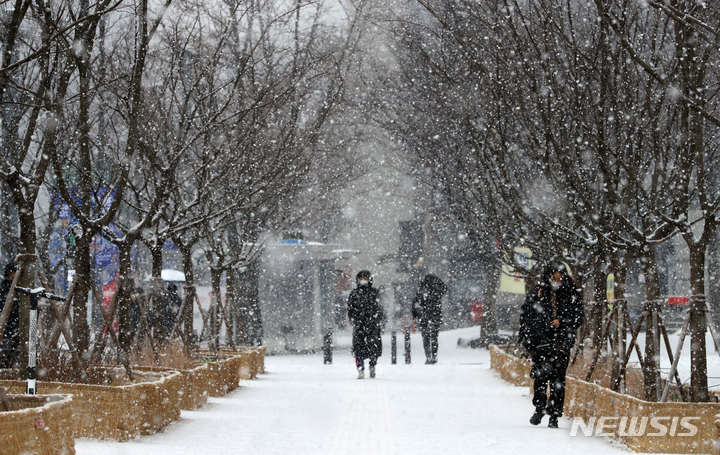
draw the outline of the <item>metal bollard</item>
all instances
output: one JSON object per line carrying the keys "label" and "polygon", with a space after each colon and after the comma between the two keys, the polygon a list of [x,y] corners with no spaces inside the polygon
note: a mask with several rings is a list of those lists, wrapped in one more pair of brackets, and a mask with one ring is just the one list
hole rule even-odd
{"label": "metal bollard", "polygon": [[391,364],[394,364],[393,365],[397,363],[397,335],[395,330],[391,331]]}
{"label": "metal bollard", "polygon": [[324,364],[332,364],[332,328],[325,332],[324,339],[323,348],[324,356]]}
{"label": "metal bollard", "polygon": [[37,392],[37,373],[36,369],[37,349],[37,315],[39,296],[37,293],[31,293],[29,317],[30,317],[28,356],[28,375],[26,393],[29,395],[35,395]]}
{"label": "metal bollard", "polygon": [[411,364],[411,347],[410,330],[406,329],[404,333],[404,337],[405,357],[405,364]]}
{"label": "metal bollard", "polygon": [[34,289],[18,287],[16,285],[15,290],[30,295],[29,326],[28,361],[28,374],[26,390],[26,394],[31,395],[37,394],[37,373],[36,369],[37,363],[37,341],[38,337],[37,322],[38,305],[40,298],[46,298],[58,301],[64,301],[66,298],[47,293],[43,287]]}

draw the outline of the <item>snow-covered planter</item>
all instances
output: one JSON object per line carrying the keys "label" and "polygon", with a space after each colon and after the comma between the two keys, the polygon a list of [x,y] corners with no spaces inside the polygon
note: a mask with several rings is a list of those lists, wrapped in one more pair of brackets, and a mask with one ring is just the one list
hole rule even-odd
{"label": "snow-covered planter", "polygon": [[720,454],[720,434],[716,422],[720,409],[720,403],[652,402],[644,401],[629,395],[621,394],[595,384],[568,377],[564,411],[567,416],[579,419],[586,425],[591,422],[595,422],[595,435],[598,433],[598,419],[603,418],[604,427],[599,431],[622,441],[625,445],[638,452],[657,453]]}
{"label": "snow-covered planter", "polygon": [[207,403],[208,391],[210,387],[207,382],[211,380],[209,376],[209,367],[205,362],[190,369],[177,369],[161,367],[133,367],[134,371],[169,373],[176,372],[181,374],[177,387],[172,387],[168,390],[171,394],[171,399],[178,403],[181,410],[195,410]]}
{"label": "snow-covered planter", "polygon": [[491,368],[500,374],[503,379],[517,386],[528,386],[532,385],[532,380],[530,377],[531,364],[530,360],[517,357],[506,352],[507,346],[499,345],[490,345],[489,349],[491,358]]}
{"label": "snow-covered planter", "polygon": [[13,410],[0,413],[0,451],[5,455],[26,454],[57,455],[75,455],[75,450],[72,426],[72,413],[71,409],[72,397],[68,395],[11,395],[7,396]]}
{"label": "snow-covered planter", "polygon": [[220,354],[216,355],[205,354],[198,357],[196,362],[198,366],[205,365],[207,369],[204,373],[205,377],[206,391],[207,395],[214,397],[220,397],[237,388],[241,377],[241,369],[243,366],[243,354],[231,355]]}
{"label": "snow-covered planter", "polygon": [[[636,452],[659,453],[720,454],[720,403],[647,402],[629,395],[618,393],[594,383],[590,383],[568,376],[565,397],[564,415],[573,419],[574,434],[581,436],[585,433],[615,437]],[[520,386],[533,385],[529,375],[532,362],[509,354],[504,346],[490,346],[491,368],[498,372],[503,379]]]}
{"label": "snow-covered planter", "polygon": [[[45,393],[73,394],[72,411],[73,415],[72,424],[74,437],[84,437],[125,441],[140,436],[154,433],[180,417],[179,392],[182,385],[182,374],[176,371],[160,372],[144,372],[140,370],[135,373],[136,383],[131,383],[124,379],[121,368],[107,367],[106,383],[101,385],[52,382],[38,382],[38,390]],[[25,381],[1,381],[10,392],[18,393],[25,390]]]}
{"label": "snow-covered planter", "polygon": [[259,347],[237,347],[234,349],[225,347],[220,349],[222,354],[233,356],[241,356],[242,360],[241,373],[241,379],[252,379],[256,378],[258,374],[262,374],[265,372],[264,361],[266,350],[266,346],[261,346]]}

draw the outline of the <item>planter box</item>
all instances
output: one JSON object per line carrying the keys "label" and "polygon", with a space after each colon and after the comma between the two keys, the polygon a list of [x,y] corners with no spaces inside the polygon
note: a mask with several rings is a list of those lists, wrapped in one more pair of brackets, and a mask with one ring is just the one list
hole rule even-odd
{"label": "planter box", "polygon": [[499,373],[503,379],[517,386],[531,386],[533,381],[530,377],[530,372],[532,364],[530,360],[526,359],[522,359],[509,354],[504,350],[505,346],[490,345],[489,347],[491,358],[491,368]]}
{"label": "planter box", "polygon": [[208,390],[211,386],[208,383],[209,379],[209,367],[205,362],[191,369],[176,369],[164,367],[134,366],[132,371],[169,374],[176,372],[180,374],[177,385],[168,389],[171,401],[176,402],[181,410],[196,410],[207,403]]}
{"label": "planter box", "polygon": [[[719,454],[720,437],[716,420],[720,411],[720,403],[647,402],[631,396],[618,393],[606,388],[568,376],[564,411],[566,415],[583,419],[585,425],[594,417],[598,419],[602,416],[606,417],[605,434],[616,438],[636,452],[657,453]],[[679,422],[684,417],[693,418],[689,423],[697,429],[685,428]],[[640,429],[643,420],[647,421],[643,434],[628,436],[627,433]],[[655,422],[666,429],[664,431],[650,424],[652,418],[660,418]],[[638,422],[632,428],[627,429],[634,416]],[[620,418],[626,418],[624,423]]]}
{"label": "planter box", "polygon": [[202,355],[197,358],[196,363],[198,366],[205,365],[208,371],[203,372],[204,380],[200,379],[206,386],[205,390],[208,395],[214,397],[220,397],[239,387],[239,381],[242,379],[250,379],[250,376],[244,373],[248,361],[246,354],[239,353],[233,354]]}
{"label": "planter box", "polygon": [[[657,453],[720,454],[720,403],[647,402],[629,395],[620,394],[604,387],[568,376],[567,381],[564,410],[565,415],[582,420],[585,426],[595,421],[594,434],[602,433],[616,438],[636,452]],[[518,386],[532,385],[532,381],[529,377],[530,361],[512,356],[504,351],[502,346],[490,346],[491,356],[491,368],[499,372],[501,377]],[[684,417],[693,418],[689,422],[690,426],[683,426],[680,420]],[[597,425],[601,417],[605,426],[599,429]],[[584,430],[578,426],[577,432],[581,437]],[[653,426],[651,421],[654,417],[658,427]],[[641,431],[643,421],[647,422],[645,429]],[[636,422],[628,429],[634,417]]]}
{"label": "planter box", "polygon": [[[72,394],[73,436],[124,441],[140,436],[154,433],[180,417],[179,392],[182,385],[182,375],[178,372],[149,372],[137,371],[135,375],[138,382],[114,384],[114,380],[121,377],[124,371],[116,368],[110,369],[114,374],[108,375],[109,385],[98,385],[50,382],[38,382],[38,390],[42,392],[68,394]],[[20,392],[25,390],[25,381],[1,381],[10,392]]]}
{"label": "planter box", "polygon": [[29,454],[52,455],[75,455],[75,450],[72,427],[72,413],[71,409],[72,397],[68,395],[12,395],[7,396],[14,411],[0,412],[0,449],[4,455]]}
{"label": "planter box", "polygon": [[234,349],[226,347],[222,347],[220,351],[222,354],[230,356],[241,356],[243,363],[241,373],[242,379],[255,379],[258,374],[263,374],[265,370],[264,362],[266,350],[266,346],[252,347],[241,346]]}

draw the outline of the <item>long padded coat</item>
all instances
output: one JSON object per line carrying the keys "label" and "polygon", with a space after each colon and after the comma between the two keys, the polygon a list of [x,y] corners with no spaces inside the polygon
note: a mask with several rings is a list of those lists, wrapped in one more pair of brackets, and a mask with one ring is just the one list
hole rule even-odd
{"label": "long padded coat", "polygon": [[372,283],[363,286],[359,286],[351,292],[348,301],[348,316],[350,321],[353,326],[353,351],[356,356],[360,355],[365,358],[378,357],[382,355],[382,349],[381,332],[383,323],[385,318],[384,313],[379,301],[379,290],[372,287]]}

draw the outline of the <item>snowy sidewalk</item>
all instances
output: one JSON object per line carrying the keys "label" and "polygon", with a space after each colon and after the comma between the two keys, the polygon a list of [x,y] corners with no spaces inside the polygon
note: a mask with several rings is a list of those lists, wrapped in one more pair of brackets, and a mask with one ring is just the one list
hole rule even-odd
{"label": "snowy sidewalk", "polygon": [[348,353],[335,353],[333,365],[323,365],[321,355],[266,357],[266,374],[253,381],[244,381],[241,388],[221,398],[211,398],[206,406],[197,411],[183,411],[181,420],[170,425],[164,432],[125,443],[107,442],[84,439],[75,442],[78,455],[113,454],[291,454],[295,455],[314,454],[442,454],[446,455],[551,453],[556,454],[598,454],[621,453],[626,451],[606,439],[582,436],[570,437],[571,420],[561,418],[560,429],[547,429],[547,418],[536,428],[527,423],[533,410],[527,388],[512,387],[490,369],[489,351],[456,348],[458,337],[469,338],[477,334],[477,328],[441,333],[438,365],[425,365],[419,336],[413,335],[413,365],[405,365],[400,351],[397,365],[390,365],[389,341],[384,344],[385,354],[379,361],[377,379],[357,380],[353,360]]}

